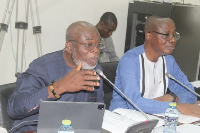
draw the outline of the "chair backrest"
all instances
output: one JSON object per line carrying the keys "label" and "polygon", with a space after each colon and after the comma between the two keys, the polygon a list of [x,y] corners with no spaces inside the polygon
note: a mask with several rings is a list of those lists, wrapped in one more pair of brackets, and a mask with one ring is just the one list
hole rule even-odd
{"label": "chair backrest", "polygon": [[9,96],[10,96],[15,89],[16,87],[16,83],[9,83],[11,84],[0,85],[0,127],[7,128],[5,129],[10,130],[12,127],[12,123],[13,125],[14,120],[13,120],[8,116],[7,111],[7,105]]}
{"label": "chair backrest", "polygon": [[[118,61],[114,62],[111,62],[99,63],[103,69],[103,72],[106,77],[113,83],[114,83],[116,74],[117,64],[118,66]],[[104,102],[106,105],[106,109],[108,109],[110,105],[110,102],[112,98],[113,91],[113,87],[108,81],[104,80],[102,81],[104,81],[103,85],[104,93]]]}

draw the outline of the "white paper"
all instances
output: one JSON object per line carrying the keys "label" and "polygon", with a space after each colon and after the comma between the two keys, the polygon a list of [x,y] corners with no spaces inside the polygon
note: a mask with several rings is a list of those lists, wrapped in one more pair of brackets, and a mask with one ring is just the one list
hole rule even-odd
{"label": "white paper", "polygon": [[[147,119],[144,115],[139,112],[135,110],[129,109],[119,109],[121,108],[117,109],[112,112],[108,110],[105,110],[104,115],[102,126],[102,128],[110,132],[115,133],[123,133],[127,131],[128,129],[134,125],[138,124],[147,120]],[[155,116],[149,115],[147,113],[148,118],[150,118],[150,120],[156,119],[160,120],[159,121],[156,127],[158,127],[164,125],[164,120]]]}
{"label": "white paper", "polygon": [[4,128],[0,127],[0,133],[7,133],[7,130]]}
{"label": "white paper", "polygon": [[[129,109],[125,109],[119,108],[113,111],[114,112],[115,112],[122,115],[126,117],[134,120],[139,122],[144,121],[148,120],[147,119],[142,113],[135,110]],[[158,119],[159,121],[157,125],[155,126],[158,127],[164,125],[164,119],[159,118],[159,117],[147,114],[146,114],[150,120],[154,119]]]}
{"label": "white paper", "polygon": [[180,133],[200,133],[200,126],[199,126],[192,124],[182,124],[184,125],[177,126],[177,131]]}
{"label": "white paper", "polygon": [[200,81],[198,80],[199,81],[190,82],[193,86],[197,88],[200,87]]}
{"label": "white paper", "polygon": [[129,119],[121,115],[111,112],[107,110],[105,110],[104,115],[102,126],[102,128],[110,132],[115,133],[124,133],[128,128],[129,127],[135,123],[136,123],[138,122],[131,119]]}

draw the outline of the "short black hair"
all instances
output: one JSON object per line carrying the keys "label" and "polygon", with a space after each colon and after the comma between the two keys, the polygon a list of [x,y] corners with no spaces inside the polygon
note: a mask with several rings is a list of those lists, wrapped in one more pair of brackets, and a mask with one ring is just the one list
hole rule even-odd
{"label": "short black hair", "polygon": [[104,22],[106,25],[111,25],[109,24],[113,23],[117,25],[117,19],[114,13],[110,12],[106,12],[101,16],[100,21]]}

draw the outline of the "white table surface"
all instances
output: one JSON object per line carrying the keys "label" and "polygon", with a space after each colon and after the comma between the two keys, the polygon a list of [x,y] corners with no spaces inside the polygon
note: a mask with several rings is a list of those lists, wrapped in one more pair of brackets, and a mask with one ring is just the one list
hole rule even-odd
{"label": "white table surface", "polygon": [[[192,124],[186,124],[178,126],[177,127],[177,133],[200,133],[200,126]],[[155,127],[154,132],[151,133],[163,133],[164,126],[160,127],[156,128]]]}

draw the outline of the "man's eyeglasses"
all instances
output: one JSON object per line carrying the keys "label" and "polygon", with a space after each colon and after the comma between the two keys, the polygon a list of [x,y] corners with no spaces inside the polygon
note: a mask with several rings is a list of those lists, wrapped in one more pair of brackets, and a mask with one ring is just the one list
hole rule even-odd
{"label": "man's eyeglasses", "polygon": [[95,47],[100,50],[104,48],[104,45],[101,43],[96,44],[86,43],[81,43],[75,40],[69,40],[69,42],[73,42],[72,41],[82,45],[86,48],[84,49],[91,50],[95,48],[93,47]]}
{"label": "man's eyeglasses", "polygon": [[151,31],[148,33],[152,32],[162,35],[166,37],[166,40],[169,40],[173,37],[177,40],[181,39],[180,38],[180,33],[176,32],[173,34],[166,34],[154,31]]}

